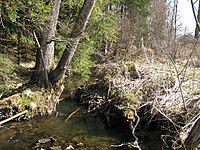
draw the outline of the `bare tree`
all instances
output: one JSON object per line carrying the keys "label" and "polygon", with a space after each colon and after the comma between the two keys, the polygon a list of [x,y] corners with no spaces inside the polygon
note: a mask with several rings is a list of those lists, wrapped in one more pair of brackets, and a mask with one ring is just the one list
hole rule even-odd
{"label": "bare tree", "polygon": [[[198,37],[199,39],[199,34],[200,28],[199,24],[200,20],[200,0],[199,0],[198,9],[196,22],[195,35],[196,40]],[[193,12],[194,14],[194,11]],[[196,18],[196,15],[195,16]]]}

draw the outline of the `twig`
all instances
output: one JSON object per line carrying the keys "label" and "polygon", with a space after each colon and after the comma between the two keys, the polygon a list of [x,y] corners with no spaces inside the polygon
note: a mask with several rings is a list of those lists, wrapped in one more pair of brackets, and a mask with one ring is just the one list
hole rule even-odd
{"label": "twig", "polygon": [[35,32],[33,30],[33,34],[35,39],[39,49],[40,47],[41,49],[41,46],[39,42]]}
{"label": "twig", "polygon": [[200,116],[200,113],[199,113],[191,119],[183,128],[182,126],[182,130],[186,130],[188,127],[189,126],[190,126],[195,123],[193,122],[196,122],[196,119],[197,121]]}
{"label": "twig", "polygon": [[70,119],[72,115],[73,115],[81,109],[82,108],[79,108],[77,109],[70,114],[65,120],[65,123]]}
{"label": "twig", "polygon": [[28,110],[26,110],[13,116],[4,120],[0,122],[0,126],[1,125],[7,122],[20,116],[28,112]]}
{"label": "twig", "polygon": [[124,146],[130,146],[134,148],[138,148],[138,150],[142,150],[139,146],[137,141],[133,142],[130,142],[124,143],[117,145],[111,145],[111,147],[115,147],[116,148]]}
{"label": "twig", "polygon": [[185,99],[183,95],[183,92],[181,84],[182,84],[180,77],[180,75],[178,71],[178,69],[176,65],[174,60],[171,58],[169,54],[167,54],[167,55],[169,59],[172,64],[172,66],[173,66],[175,70],[178,83],[178,85],[181,95],[181,97],[183,101],[183,105],[186,112],[187,112],[186,104]]}

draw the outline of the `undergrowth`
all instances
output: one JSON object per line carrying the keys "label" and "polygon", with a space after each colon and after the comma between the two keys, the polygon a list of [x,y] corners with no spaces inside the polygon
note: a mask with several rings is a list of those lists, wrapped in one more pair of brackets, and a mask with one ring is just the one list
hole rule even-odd
{"label": "undergrowth", "polygon": [[4,54],[0,54],[0,97],[1,99],[2,95],[5,95],[9,93],[10,91],[10,83],[9,81],[11,80],[10,77],[11,76],[15,75],[15,69],[14,64],[11,58],[8,58],[10,57]]}
{"label": "undergrowth", "polygon": [[10,74],[14,73],[15,70],[13,62],[9,57],[10,56],[8,56],[4,54],[0,54],[0,72],[6,74]]}

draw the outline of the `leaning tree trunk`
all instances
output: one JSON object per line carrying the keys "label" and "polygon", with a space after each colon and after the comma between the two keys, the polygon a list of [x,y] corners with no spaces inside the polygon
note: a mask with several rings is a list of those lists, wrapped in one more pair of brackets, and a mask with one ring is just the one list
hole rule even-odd
{"label": "leaning tree trunk", "polygon": [[192,150],[196,148],[200,143],[200,115],[194,122],[192,125],[192,127],[188,134],[186,139],[184,143],[186,150]]}
{"label": "leaning tree trunk", "polygon": [[34,74],[33,75],[33,79],[36,84],[40,87],[47,87],[49,83],[48,77],[48,73],[53,69],[54,63],[54,40],[56,32],[57,21],[58,19],[60,6],[61,0],[52,0],[53,6],[52,12],[50,14],[49,18],[46,23],[45,26],[43,33],[42,42],[40,47],[39,45],[39,48],[37,52],[36,62],[35,69],[36,70]]}
{"label": "leaning tree trunk", "polygon": [[85,0],[85,1],[82,8],[81,12],[77,21],[75,24],[74,28],[71,35],[71,40],[69,44],[66,47],[65,51],[64,51],[62,56],[55,70],[51,72],[50,76],[50,80],[52,84],[53,84],[64,78],[66,71],[73,57],[76,50],[77,46],[84,31],[91,14],[91,13],[96,2],[96,0]]}

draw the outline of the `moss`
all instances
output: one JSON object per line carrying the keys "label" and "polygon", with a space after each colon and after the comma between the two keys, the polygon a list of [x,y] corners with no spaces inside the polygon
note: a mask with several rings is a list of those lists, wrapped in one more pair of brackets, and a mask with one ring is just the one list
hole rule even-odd
{"label": "moss", "polygon": [[37,100],[35,96],[30,96],[32,97],[26,97],[28,98],[22,97],[20,100],[20,104],[24,106],[26,106],[30,104],[32,102],[36,102]]}
{"label": "moss", "polygon": [[0,99],[2,95],[7,95],[10,91],[9,82],[8,78],[5,77],[0,75],[1,78],[0,83]]}
{"label": "moss", "polygon": [[135,64],[132,62],[126,62],[127,70],[129,73],[131,78],[136,79],[140,77],[140,75],[136,68]]}
{"label": "moss", "polygon": [[123,98],[131,101],[135,101],[136,99],[136,98],[133,93],[129,92],[127,92],[123,94]]}
{"label": "moss", "polygon": [[200,143],[197,147],[197,149],[200,149]]}
{"label": "moss", "polygon": [[15,70],[14,65],[11,59],[12,58],[10,58],[6,55],[4,54],[0,54],[0,97],[1,99],[2,95],[7,95],[10,91],[11,86],[10,81],[11,80],[9,75],[13,75],[13,74]]}
{"label": "moss", "polygon": [[136,69],[136,67],[134,63],[132,62],[127,62],[126,65],[128,68],[128,70],[129,72],[137,70]]}
{"label": "moss", "polygon": [[82,136],[77,136],[72,138],[72,142],[76,144],[83,140]]}
{"label": "moss", "polygon": [[182,88],[186,91],[187,91],[188,94],[193,95],[199,95],[200,93],[200,89],[196,88],[190,89],[184,88],[186,89]]}

